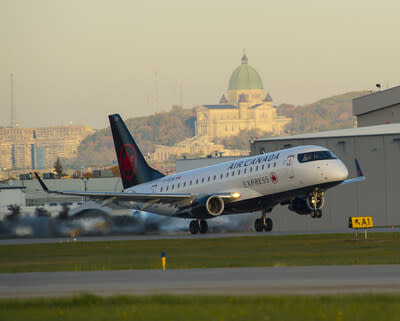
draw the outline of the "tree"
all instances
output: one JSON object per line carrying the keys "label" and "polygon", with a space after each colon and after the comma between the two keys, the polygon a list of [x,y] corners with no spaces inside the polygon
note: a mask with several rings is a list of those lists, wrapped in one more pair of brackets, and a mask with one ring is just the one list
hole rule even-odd
{"label": "tree", "polygon": [[66,175],[63,172],[63,167],[61,161],[59,157],[57,157],[57,159],[53,166],[59,180],[62,176]]}

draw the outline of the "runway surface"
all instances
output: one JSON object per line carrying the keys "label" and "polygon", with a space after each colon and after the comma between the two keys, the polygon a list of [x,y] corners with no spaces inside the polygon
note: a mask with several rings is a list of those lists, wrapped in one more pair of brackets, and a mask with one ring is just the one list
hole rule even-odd
{"label": "runway surface", "polygon": [[[268,236],[291,235],[330,234],[354,234],[354,231],[350,229],[340,229],[332,231],[283,231],[263,233],[251,232],[231,232],[227,233],[223,232],[216,233],[198,234],[193,235],[188,232],[187,233],[165,234],[152,234],[130,235],[114,235],[92,236],[82,236],[76,237],[76,241],[87,242],[114,241],[146,240],[183,239],[209,239],[218,238],[241,237],[259,237]],[[18,238],[0,239],[0,246],[22,244],[46,244],[53,243],[70,242],[74,241],[74,237],[53,237],[49,238]],[[399,228],[394,229],[392,228],[375,228],[370,232],[400,232]]]}
{"label": "runway surface", "polygon": [[102,271],[96,272],[44,272],[32,273],[0,274],[0,297],[64,296],[88,292],[99,295],[106,295],[129,294],[135,295],[156,294],[214,294],[235,295],[284,294],[308,294],[306,295],[357,293],[400,293],[400,265],[365,265],[363,266],[319,266],[297,267],[235,268],[170,270],[165,271],[155,270]]}
{"label": "runway surface", "polygon": [[[330,231],[307,232],[301,231],[295,232],[291,231],[287,232],[271,232],[267,233],[247,232],[216,233],[198,234],[193,235],[189,233],[165,234],[150,234],[138,235],[92,236],[84,236],[76,237],[76,241],[87,242],[112,241],[146,240],[182,239],[209,239],[218,238],[241,237],[261,237],[266,236],[289,235],[323,234],[344,233],[354,233],[348,229],[342,229],[344,230]],[[20,238],[0,239],[0,245],[31,244],[42,244],[66,242],[70,242],[75,239],[71,237],[59,237],[55,238]],[[388,231],[386,228],[383,232]]]}

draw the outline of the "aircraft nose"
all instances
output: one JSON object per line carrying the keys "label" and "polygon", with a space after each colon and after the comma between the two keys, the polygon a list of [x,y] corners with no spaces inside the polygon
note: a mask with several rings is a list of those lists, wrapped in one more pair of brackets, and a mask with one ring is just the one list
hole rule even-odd
{"label": "aircraft nose", "polygon": [[335,177],[336,175],[337,179],[341,181],[347,179],[349,173],[347,167],[345,166],[343,162],[339,161],[337,168],[335,172]]}
{"label": "aircraft nose", "polygon": [[325,180],[328,180],[333,182],[340,181],[344,181],[348,176],[348,170],[347,168],[342,161],[338,160],[334,161],[336,162],[330,164],[328,168],[324,171],[325,176]]}

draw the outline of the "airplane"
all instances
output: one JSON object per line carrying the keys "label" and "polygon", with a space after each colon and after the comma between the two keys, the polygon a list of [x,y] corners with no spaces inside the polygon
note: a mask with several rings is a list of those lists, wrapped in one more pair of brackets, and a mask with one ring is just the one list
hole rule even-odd
{"label": "airplane", "polygon": [[348,170],[342,161],[329,150],[323,147],[310,145],[290,148],[178,173],[167,176],[149,166],[119,114],[111,114],[109,119],[123,186],[123,190],[119,192],[61,191],[49,190],[37,173],[35,175],[44,191],[57,194],[79,196],[103,201],[103,206],[112,203],[138,210],[146,211],[161,215],[191,219],[188,230],[193,234],[208,232],[207,220],[223,215],[261,211],[261,217],[255,220],[254,227],[257,232],[272,231],[273,221],[265,216],[278,204],[287,205],[289,210],[301,215],[309,215],[313,218],[321,218],[326,190],[341,184],[354,183],[366,179],[356,159],[357,177],[348,180]]}

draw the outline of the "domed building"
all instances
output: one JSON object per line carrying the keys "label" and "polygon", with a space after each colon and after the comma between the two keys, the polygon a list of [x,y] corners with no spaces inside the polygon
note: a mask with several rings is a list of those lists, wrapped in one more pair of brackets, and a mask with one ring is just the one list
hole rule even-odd
{"label": "domed building", "polygon": [[238,135],[241,130],[246,130],[257,129],[266,132],[270,132],[274,134],[279,134],[283,133],[284,126],[291,121],[291,118],[277,117],[276,110],[273,106],[272,99],[268,92],[265,96],[262,80],[259,74],[253,67],[248,64],[248,59],[244,53],[241,65],[234,70],[230,78],[227,96],[222,95],[219,104],[209,105],[202,105],[195,108],[196,116],[196,136],[208,136],[211,138],[233,136]]}

